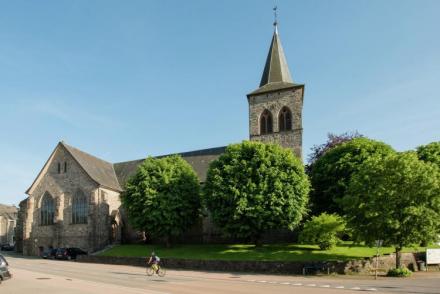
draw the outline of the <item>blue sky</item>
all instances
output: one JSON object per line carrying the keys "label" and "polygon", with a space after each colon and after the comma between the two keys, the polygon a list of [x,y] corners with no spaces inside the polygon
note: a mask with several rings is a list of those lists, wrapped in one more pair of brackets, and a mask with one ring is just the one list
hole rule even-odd
{"label": "blue sky", "polygon": [[[16,204],[25,197],[24,191],[28,188],[60,139],[111,163],[157,155],[220,146],[248,139],[248,110],[246,94],[257,88],[273,31],[273,1],[262,0],[222,1],[170,1],[0,1],[0,203]],[[279,8],[279,32],[293,79],[306,85],[303,118],[305,159],[312,145],[324,143],[328,132],[339,133],[356,130],[369,137],[386,142],[398,150],[408,150],[440,139],[440,1],[416,0],[280,1],[276,2]]]}

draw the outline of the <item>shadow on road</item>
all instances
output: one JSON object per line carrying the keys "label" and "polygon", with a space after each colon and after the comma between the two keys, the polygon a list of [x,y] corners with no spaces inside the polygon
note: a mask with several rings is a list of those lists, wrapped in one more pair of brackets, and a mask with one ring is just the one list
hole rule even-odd
{"label": "shadow on road", "polygon": [[146,276],[146,274],[137,274],[133,273],[117,272],[109,272],[113,274],[124,275],[139,276]]}

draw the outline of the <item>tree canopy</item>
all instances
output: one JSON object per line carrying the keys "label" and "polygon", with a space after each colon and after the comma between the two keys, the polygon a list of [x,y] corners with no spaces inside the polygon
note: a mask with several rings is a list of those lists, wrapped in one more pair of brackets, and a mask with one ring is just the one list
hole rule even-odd
{"label": "tree canopy", "polygon": [[236,237],[245,238],[258,244],[262,233],[276,229],[285,229],[292,230],[301,220],[305,213],[308,200],[309,182],[301,162],[291,151],[274,144],[244,141],[240,144],[229,145],[224,153],[210,165],[204,190],[205,200],[214,222],[226,235]]}
{"label": "tree canopy", "polygon": [[342,209],[339,203],[346,191],[352,174],[357,171],[361,163],[373,156],[383,157],[395,151],[390,146],[384,143],[363,137],[359,137],[348,141],[338,145],[324,153],[321,157],[316,160],[310,168],[309,174],[312,186],[310,197],[312,214],[317,215],[323,212],[342,214]]}
{"label": "tree canopy", "polygon": [[163,238],[169,246],[169,238],[173,236],[178,236],[191,226],[199,217],[201,205],[200,185],[196,174],[188,163],[179,156],[169,156],[171,157],[157,158],[149,157],[140,165],[135,175],[126,183],[126,189],[121,198],[122,202],[128,213],[128,217],[131,224],[134,228],[147,232],[154,238]]}
{"label": "tree canopy", "polygon": [[396,249],[396,266],[400,268],[400,252],[403,246],[418,244],[423,241],[428,242],[436,239],[440,228],[440,173],[436,167],[418,160],[417,155],[411,152],[396,154],[392,154],[383,158],[379,157],[371,157],[363,163],[352,177],[345,197],[342,202],[348,223],[353,230],[355,239],[364,241],[368,244],[373,244],[375,240],[383,240],[385,245],[393,245]]}
{"label": "tree canopy", "polygon": [[440,141],[438,142],[433,142],[426,145],[419,146],[417,149],[417,153],[420,160],[422,160],[426,162],[430,162],[437,165],[440,169]]}
{"label": "tree canopy", "polygon": [[356,131],[357,132],[346,132],[339,135],[331,133],[328,133],[326,142],[320,145],[314,145],[311,149],[311,153],[308,157],[308,167],[312,166],[314,162],[320,158],[324,154],[331,149],[345,142],[347,142],[355,138],[359,138],[364,137],[364,136],[360,134]]}

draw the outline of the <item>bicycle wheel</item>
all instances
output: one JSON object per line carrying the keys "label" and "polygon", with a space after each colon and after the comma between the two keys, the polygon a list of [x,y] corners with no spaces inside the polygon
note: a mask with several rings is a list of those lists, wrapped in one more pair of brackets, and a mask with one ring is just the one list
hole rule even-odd
{"label": "bicycle wheel", "polygon": [[166,275],[166,270],[165,269],[161,267],[160,269],[159,267],[158,273],[157,271],[158,276],[163,277]]}
{"label": "bicycle wheel", "polygon": [[147,266],[146,271],[147,276],[152,276],[154,273],[154,271],[152,267],[148,267]]}

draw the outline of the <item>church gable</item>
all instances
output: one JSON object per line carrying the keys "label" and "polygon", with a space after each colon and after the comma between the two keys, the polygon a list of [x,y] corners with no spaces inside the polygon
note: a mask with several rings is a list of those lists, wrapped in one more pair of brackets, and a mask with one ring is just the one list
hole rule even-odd
{"label": "church gable", "polygon": [[97,188],[97,184],[84,170],[77,162],[73,156],[61,144],[58,144],[34,182],[28,190],[27,194],[36,197],[37,204],[41,197],[46,191],[52,194],[53,196],[62,194],[68,192],[73,192],[80,186],[87,187],[91,189]]}
{"label": "church gable", "polygon": [[85,178],[81,182],[87,181],[96,186],[101,186],[119,192],[122,190],[119,185],[112,164],[95,157],[79,150],[62,142],[60,142],[52,153],[30,188],[25,192],[30,195],[33,194],[34,190],[43,179],[49,177],[57,182],[63,182],[66,184],[74,185],[81,178]]}

